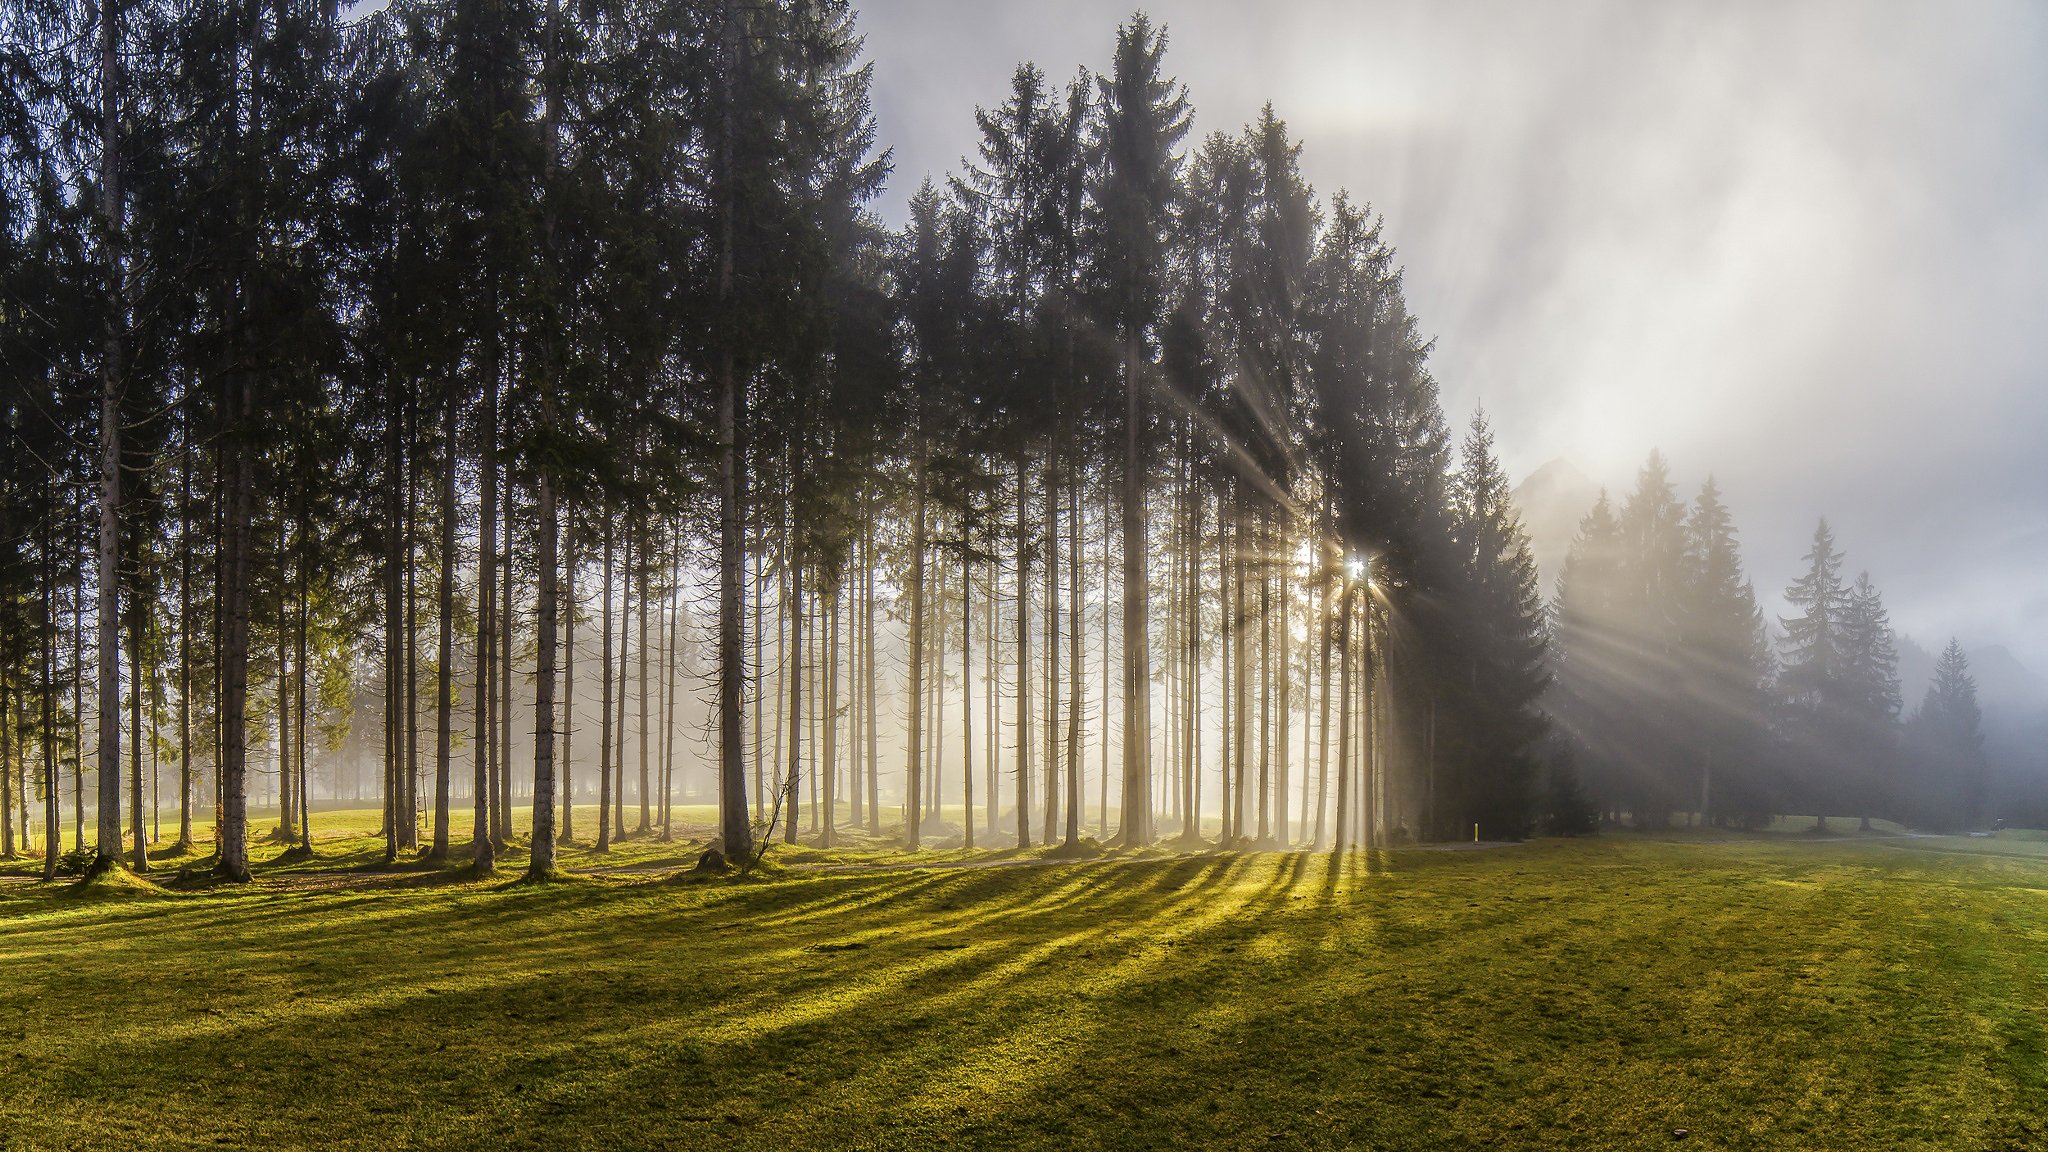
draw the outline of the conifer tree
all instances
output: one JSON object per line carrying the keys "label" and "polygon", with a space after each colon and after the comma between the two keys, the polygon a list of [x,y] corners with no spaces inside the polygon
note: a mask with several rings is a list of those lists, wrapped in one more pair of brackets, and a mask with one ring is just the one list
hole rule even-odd
{"label": "conifer tree", "polygon": [[1967,654],[1953,637],[1937,660],[1935,674],[1909,725],[1917,779],[1911,782],[1910,793],[1916,811],[1932,826],[1976,828],[1986,825],[1990,812],[1989,770],[1983,747],[1982,718],[1974,677],[1970,674]]}
{"label": "conifer tree", "polygon": [[1771,669],[1762,614],[1742,567],[1736,529],[1711,475],[1704,483],[1687,516],[1679,633],[1686,691],[1686,733],[1698,779],[1698,810],[1703,821],[1718,822],[1726,817],[1752,824],[1770,814],[1769,790],[1754,768],[1765,756],[1768,736],[1763,693]]}
{"label": "conifer tree", "polygon": [[1119,841],[1130,847],[1152,842],[1151,757],[1151,684],[1147,490],[1151,460],[1147,376],[1153,370],[1146,343],[1163,312],[1168,244],[1182,160],[1176,150],[1191,128],[1188,92],[1162,71],[1167,36],[1141,13],[1119,28],[1111,70],[1099,80],[1101,102],[1096,127],[1097,178],[1092,190],[1091,268],[1105,325],[1119,344],[1122,397],[1121,537],[1123,554],[1122,651],[1123,797]]}

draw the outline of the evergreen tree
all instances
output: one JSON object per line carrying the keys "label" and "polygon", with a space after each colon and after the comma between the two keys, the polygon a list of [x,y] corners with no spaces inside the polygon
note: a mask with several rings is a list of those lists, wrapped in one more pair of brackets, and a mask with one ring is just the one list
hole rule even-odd
{"label": "evergreen tree", "polygon": [[1150,625],[1147,514],[1147,489],[1151,465],[1147,374],[1153,369],[1146,344],[1163,313],[1169,239],[1182,159],[1176,151],[1192,125],[1187,90],[1163,73],[1166,34],[1141,13],[1119,28],[1111,70],[1099,82],[1101,100],[1094,145],[1097,156],[1090,251],[1103,321],[1120,346],[1124,449],[1121,472],[1122,608],[1123,794],[1119,841],[1130,847],[1152,842]]}
{"label": "evergreen tree", "polygon": [[1461,613],[1467,623],[1462,656],[1469,663],[1470,677],[1456,700],[1463,714],[1460,727],[1467,754],[1453,778],[1460,826],[1472,822],[1500,837],[1525,833],[1536,785],[1535,745],[1546,727],[1537,703],[1547,687],[1544,616],[1533,556],[1511,498],[1511,486],[1494,453],[1491,430],[1482,411],[1475,413],[1462,448],[1453,506],[1453,535],[1465,566]]}
{"label": "evergreen tree", "polygon": [[1908,796],[1917,815],[1931,826],[1975,828],[1986,825],[1990,812],[1989,768],[1984,751],[1976,683],[1969,671],[1968,656],[1953,637],[1937,661],[1935,675],[1909,725],[1916,778],[1909,783]]}
{"label": "evergreen tree", "polygon": [[1853,800],[1863,830],[1868,831],[1872,814],[1893,812],[1898,755],[1898,713],[1901,705],[1896,646],[1880,594],[1865,571],[1848,592],[1843,620],[1841,750],[1847,758],[1843,781],[1845,794]]}
{"label": "evergreen tree", "polygon": [[1685,547],[1679,628],[1686,694],[1686,733],[1697,770],[1701,819],[1716,823],[1732,818],[1742,824],[1755,824],[1771,814],[1771,792],[1757,770],[1767,750],[1768,734],[1764,692],[1770,673],[1770,659],[1761,610],[1743,570],[1736,530],[1713,477],[1708,477],[1694,501],[1684,525]]}

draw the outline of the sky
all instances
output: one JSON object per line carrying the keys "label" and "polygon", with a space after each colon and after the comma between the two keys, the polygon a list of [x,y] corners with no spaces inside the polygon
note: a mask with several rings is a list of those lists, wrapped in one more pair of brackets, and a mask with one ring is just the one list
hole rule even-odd
{"label": "sky", "polygon": [[[1971,647],[2001,642],[2036,671],[2048,672],[2048,5],[1987,0],[1965,3],[1517,3],[1159,0],[1146,9],[1169,33],[1168,68],[1190,87],[1200,134],[1241,129],[1268,99],[1304,145],[1302,171],[1324,196],[1343,188],[1383,213],[1454,424],[1483,403],[1514,478],[1561,457],[1621,494],[1652,447],[1669,457],[1684,498],[1713,472],[1735,513],[1758,592],[1774,612],[1824,513],[1854,573],[1866,569],[1885,594],[1896,627],[1936,649],[1953,633]],[[1106,64],[1125,7],[1078,1],[869,0],[860,7],[882,145],[894,148],[895,172],[879,210],[894,223],[922,178],[956,171],[975,143],[973,108],[1000,102],[1015,64],[1031,59],[1056,79]]]}

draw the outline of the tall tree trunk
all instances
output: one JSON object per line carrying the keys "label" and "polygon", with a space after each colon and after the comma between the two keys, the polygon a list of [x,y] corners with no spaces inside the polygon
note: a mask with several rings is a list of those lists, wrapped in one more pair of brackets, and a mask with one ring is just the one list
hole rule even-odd
{"label": "tall tree trunk", "polygon": [[419,775],[418,688],[419,621],[417,587],[418,510],[417,485],[419,467],[413,398],[408,394],[406,405],[409,432],[406,459],[403,472],[405,488],[405,519],[403,548],[405,617],[403,627],[404,711],[405,753],[400,848],[418,850],[418,779]]}
{"label": "tall tree trunk", "polygon": [[1320,580],[1321,600],[1317,623],[1320,649],[1318,746],[1318,773],[1314,847],[1319,852],[1326,847],[1326,818],[1328,805],[1332,646],[1331,595],[1333,583],[1326,552],[1328,545],[1319,541],[1318,556],[1323,565]]}
{"label": "tall tree trunk", "polygon": [[[14,798],[17,778],[13,747],[14,719],[11,708],[10,681],[4,670],[0,670],[0,857],[11,861],[17,857],[13,822]],[[6,532],[4,514],[0,514],[0,533]]]}
{"label": "tall tree trunk", "polygon": [[1109,608],[1109,596],[1112,580],[1114,559],[1111,532],[1111,511],[1107,492],[1105,492],[1102,510],[1102,527],[1103,537],[1102,558],[1103,602],[1100,615],[1101,627],[1101,738],[1099,754],[1099,772],[1098,839],[1107,841],[1109,834],[1109,748],[1111,696],[1111,654],[1110,650],[1111,614]]}
{"label": "tall tree trunk", "polygon": [[876,605],[874,572],[875,562],[875,516],[871,496],[867,496],[868,512],[864,518],[865,554],[867,559],[863,566],[866,605],[862,623],[866,658],[864,670],[865,719],[868,825],[870,835],[880,835],[879,777],[880,773],[876,642],[875,629]]}
{"label": "tall tree trunk", "polygon": [[129,794],[132,841],[131,869],[139,873],[148,871],[147,831],[144,816],[144,796],[142,770],[142,707],[145,688],[143,677],[142,643],[147,609],[147,591],[138,587],[132,591],[129,614],[130,670],[130,718],[131,722]]}
{"label": "tall tree trunk", "polygon": [[573,512],[568,514],[568,527],[564,528],[565,554],[563,568],[563,616],[564,638],[562,653],[564,691],[559,771],[562,808],[557,843],[573,843],[575,795],[573,773],[573,756],[575,664],[576,645],[575,630],[579,607],[575,580],[581,558],[577,551],[578,539]]}
{"label": "tall tree trunk", "polygon": [[821,754],[818,772],[822,793],[820,804],[822,847],[831,848],[836,820],[837,744],[837,723],[840,649],[840,606],[842,583],[835,582],[826,590],[826,608],[829,613],[827,653],[822,672],[825,678]]}
{"label": "tall tree trunk", "polygon": [[1126,402],[1122,518],[1123,575],[1122,604],[1124,675],[1123,799],[1120,841],[1127,847],[1143,847],[1153,841],[1150,744],[1149,594],[1146,509],[1147,474],[1143,452],[1145,410],[1139,335],[1134,332],[1125,335],[1123,353]]}
{"label": "tall tree trunk", "polygon": [[1015,538],[1017,605],[1016,633],[1017,641],[1016,664],[1016,802],[1017,848],[1030,847],[1030,749],[1032,745],[1030,635],[1029,618],[1030,558],[1027,520],[1028,476],[1025,456],[1020,449],[1016,462],[1017,492],[1016,501]]}
{"label": "tall tree trunk", "polygon": [[1202,825],[1202,729],[1201,725],[1202,681],[1201,645],[1202,561],[1201,515],[1205,502],[1190,480],[1187,488],[1188,528],[1186,555],[1188,585],[1185,610],[1188,618],[1186,661],[1187,673],[1187,711],[1183,720],[1188,747],[1186,772],[1187,808],[1187,838],[1191,841],[1200,841]]}
{"label": "tall tree trunk", "polygon": [[[736,370],[731,318],[721,316],[719,333],[717,430],[719,443],[720,578],[718,703],[719,707],[721,839],[726,856],[744,863],[750,859],[754,844],[747,816],[742,715],[746,674],[742,632],[744,537],[743,419],[741,389]],[[725,65],[720,78],[724,88],[723,114],[717,138],[717,164],[723,180],[718,190],[717,296],[722,311],[730,308],[734,292],[735,276],[733,111],[737,77],[749,39],[741,25],[744,18],[726,10],[720,31]]]}
{"label": "tall tree trunk", "polygon": [[982,661],[983,714],[986,721],[983,743],[984,791],[984,830],[986,839],[992,844],[998,834],[1000,791],[998,787],[1001,720],[996,682],[999,677],[998,637],[1000,628],[997,601],[997,574],[992,572],[985,582],[983,600],[984,630],[988,637]]}
{"label": "tall tree trunk", "polygon": [[1275,553],[1277,557],[1276,598],[1278,605],[1277,637],[1276,784],[1276,841],[1283,848],[1291,844],[1288,808],[1291,786],[1291,751],[1292,685],[1293,673],[1290,611],[1293,562],[1289,549],[1283,509],[1281,527]]}
{"label": "tall tree trunk", "polygon": [[1080,468],[1070,467],[1067,478],[1068,542],[1066,553],[1068,576],[1067,623],[1068,691],[1066,746],[1067,806],[1063,843],[1070,847],[1078,846],[1083,804],[1083,783],[1081,777],[1081,718],[1085,707],[1082,615],[1082,578],[1080,525],[1083,513],[1079,476]]}
{"label": "tall tree trunk", "polygon": [[[496,742],[493,721],[495,626],[497,494],[496,443],[498,422],[499,350],[495,331],[485,336],[482,372],[482,411],[479,423],[480,475],[476,658],[474,820],[472,843],[474,871],[487,875],[495,870],[495,848],[491,830],[492,751]],[[498,316],[496,283],[493,277],[489,294],[489,316]]]}
{"label": "tall tree trunk", "polygon": [[[180,479],[179,610],[179,698],[180,784],[179,807],[180,832],[177,849],[181,855],[193,849],[191,802],[193,783],[191,708],[192,678],[192,557],[191,480],[192,468],[190,439],[192,432],[188,407],[183,435],[186,441],[182,446]],[[6,808],[0,804],[0,822],[4,822]]]}
{"label": "tall tree trunk", "polygon": [[1258,812],[1258,831],[1255,841],[1262,847],[1270,847],[1272,782],[1271,757],[1272,744],[1271,737],[1272,670],[1271,661],[1271,571],[1270,552],[1273,543],[1269,513],[1262,508],[1259,518],[1259,531],[1255,539],[1254,563],[1257,570],[1260,622],[1259,651]]}
{"label": "tall tree trunk", "polygon": [[681,569],[680,526],[677,526],[675,559],[672,564],[667,598],[667,642],[664,648],[665,681],[659,686],[664,698],[662,729],[662,762],[660,773],[659,821],[662,842],[673,840],[672,816],[675,766],[678,654],[681,638]]}
{"label": "tall tree trunk", "polygon": [[224,635],[221,650],[222,693],[220,701],[222,735],[219,772],[223,814],[220,824],[220,873],[233,882],[248,882],[246,784],[248,679],[253,459],[254,394],[250,376],[239,374],[234,385],[236,411],[222,449],[231,455],[225,521]]}
{"label": "tall tree trunk", "polygon": [[446,455],[441,477],[440,510],[440,560],[437,585],[436,750],[435,823],[430,859],[445,862],[450,850],[455,577],[457,562],[457,426],[459,407],[451,385],[443,414],[442,441]]}
{"label": "tall tree trunk", "polygon": [[511,561],[514,533],[514,492],[508,467],[501,474],[501,538],[499,605],[494,617],[498,628],[498,641],[494,651],[497,678],[497,694],[494,709],[497,750],[493,760],[493,804],[491,814],[491,832],[494,850],[503,851],[511,835],[511,761],[514,595],[514,573]]}
{"label": "tall tree trunk", "polygon": [[918,850],[923,812],[922,779],[923,775],[926,551],[928,544],[927,452],[920,420],[913,478],[914,496],[910,573],[908,723],[904,838],[907,851]]}
{"label": "tall tree trunk", "polygon": [[120,676],[119,613],[121,482],[121,401],[124,390],[127,315],[120,114],[123,89],[119,53],[119,24],[123,5],[116,0],[101,0],[99,6],[100,152],[100,226],[108,272],[106,325],[100,371],[100,469],[96,582],[98,594],[98,834],[96,867],[117,863],[121,852]]}
{"label": "tall tree trunk", "polygon": [[[45,810],[45,847],[42,879],[47,882],[56,879],[61,851],[59,816],[59,785],[57,747],[56,665],[57,661],[56,556],[52,529],[54,518],[45,521],[44,543],[45,599],[52,607],[44,616],[42,652],[42,722],[40,732],[44,764]],[[47,501],[54,501],[54,477],[46,481],[45,496]],[[74,683],[80,670],[74,668]]]}
{"label": "tall tree trunk", "polygon": [[753,648],[756,658],[750,678],[753,689],[753,722],[750,745],[753,774],[753,794],[757,819],[766,793],[765,774],[767,731],[764,722],[764,700],[768,693],[765,678],[765,663],[761,657],[766,650],[766,596],[767,539],[765,531],[760,531],[754,554],[753,567]]}
{"label": "tall tree trunk", "polygon": [[972,663],[972,618],[973,612],[971,551],[963,547],[961,568],[962,582],[962,647],[961,651],[963,739],[962,793],[963,811],[963,847],[971,851],[974,846],[974,785]]}
{"label": "tall tree trunk", "polygon": [[804,636],[806,621],[804,598],[804,570],[799,555],[792,550],[786,560],[790,575],[790,620],[789,645],[786,651],[788,701],[787,705],[788,743],[783,784],[783,837],[786,844],[795,844],[802,776],[801,771],[802,740],[804,724]]}
{"label": "tall tree trunk", "polygon": [[296,646],[294,665],[297,682],[294,695],[297,712],[294,728],[297,744],[294,758],[296,767],[299,808],[298,846],[305,854],[310,854],[310,794],[306,751],[308,718],[307,687],[309,679],[307,670],[309,598],[308,589],[310,551],[305,540],[305,513],[302,506],[298,530],[300,537],[296,567],[298,595],[295,636]]}
{"label": "tall tree trunk", "polygon": [[[555,682],[559,612],[557,579],[558,520],[551,466],[544,462],[536,470],[538,558],[535,762],[529,876],[538,879],[550,875],[556,868],[555,814],[555,743],[556,739]],[[542,393],[543,436],[551,433],[554,416],[553,388],[544,382]]]}
{"label": "tall tree trunk", "polygon": [[639,644],[636,683],[637,695],[638,822],[635,834],[645,837],[651,833],[650,736],[648,610],[650,597],[648,585],[653,568],[647,537],[647,530],[644,526],[641,530],[639,595],[637,599],[638,638]]}
{"label": "tall tree trunk", "polygon": [[602,636],[600,657],[601,679],[600,783],[595,851],[608,852],[612,841],[610,812],[612,806],[613,762],[614,683],[612,670],[613,622],[614,525],[608,496],[601,511],[602,534],[600,631]]}
{"label": "tall tree trunk", "polygon": [[1045,763],[1043,778],[1043,819],[1041,827],[1041,843],[1051,844],[1057,832],[1057,822],[1061,793],[1058,776],[1061,764],[1059,749],[1058,685],[1059,677],[1058,645],[1060,576],[1057,483],[1055,468],[1057,449],[1047,451],[1042,481],[1045,488],[1043,532],[1045,543],[1044,584],[1045,600],[1041,617],[1044,643]]}
{"label": "tall tree trunk", "polygon": [[278,537],[278,554],[280,558],[275,620],[276,692],[279,733],[278,771],[279,775],[280,820],[272,835],[281,843],[289,844],[296,829],[294,783],[291,772],[292,726],[290,643],[291,632],[287,625],[287,601],[288,587],[284,579],[283,557],[285,553],[284,527],[280,522]]}
{"label": "tall tree trunk", "polygon": [[1339,679],[1339,721],[1336,810],[1334,840],[1334,849],[1340,853],[1348,850],[1348,818],[1351,807],[1352,717],[1353,710],[1352,691],[1353,646],[1352,639],[1352,593],[1347,579],[1341,590],[1342,597],[1339,608],[1338,639],[1340,668]]}
{"label": "tall tree trunk", "polygon": [[386,379],[385,454],[383,479],[385,544],[383,583],[384,609],[385,757],[383,767],[383,857],[387,865],[397,859],[401,837],[404,722],[403,589],[403,514],[401,488],[403,481],[400,383],[395,373]]}
{"label": "tall tree trunk", "polygon": [[[556,863],[555,795],[556,749],[555,683],[559,616],[558,562],[559,524],[550,452],[555,431],[557,370],[554,327],[543,333],[544,362],[539,383],[541,453],[535,469],[537,577],[536,603],[535,759],[528,877],[540,880],[554,871]],[[542,246],[552,264],[554,256],[554,198],[549,194],[559,169],[559,0],[548,0],[541,82],[543,93],[544,169]]]}
{"label": "tall tree trunk", "polygon": [[632,657],[632,623],[635,562],[639,535],[637,528],[627,532],[620,576],[620,612],[619,658],[615,673],[617,680],[617,693],[615,701],[616,765],[608,818],[611,823],[613,843],[623,841],[625,834],[625,796],[626,774],[625,742],[627,734],[626,709],[629,694],[627,681]]}

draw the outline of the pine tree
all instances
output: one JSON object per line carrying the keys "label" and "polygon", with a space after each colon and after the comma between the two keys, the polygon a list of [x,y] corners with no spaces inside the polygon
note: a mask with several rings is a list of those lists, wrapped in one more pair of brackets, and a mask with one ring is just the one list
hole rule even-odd
{"label": "pine tree", "polygon": [[1909,725],[1918,779],[1911,782],[1909,793],[1914,808],[1928,824],[1939,827],[1983,828],[1990,814],[1989,766],[1984,751],[1976,683],[1970,673],[1968,658],[1958,641],[1952,638],[1938,659],[1934,677]]}
{"label": "pine tree", "polygon": [[1893,811],[1898,748],[1897,716],[1901,705],[1897,650],[1881,596],[1865,571],[1848,593],[1843,621],[1843,712],[1840,733],[1843,752],[1848,756],[1842,784],[1856,807],[1863,831],[1869,831],[1871,815]]}
{"label": "pine tree", "polygon": [[1575,752],[1574,763],[1584,765],[1587,782],[1600,801],[1617,804],[1630,785],[1631,752],[1620,730],[1633,690],[1624,673],[1625,659],[1619,626],[1623,573],[1621,534],[1605,489],[1583,519],[1563,565],[1550,611],[1550,651],[1554,678],[1550,709]]}
{"label": "pine tree", "polygon": [[1697,768],[1701,819],[1717,823],[1729,818],[1751,825],[1770,815],[1769,786],[1755,771],[1767,748],[1768,736],[1764,689],[1770,673],[1770,659],[1761,610],[1742,568],[1736,529],[1711,475],[1704,483],[1685,521],[1685,548],[1679,631],[1686,698],[1685,732]]}
{"label": "pine tree", "polygon": [[1182,159],[1176,150],[1192,126],[1187,90],[1162,72],[1167,36],[1140,12],[1119,30],[1110,73],[1099,80],[1101,102],[1094,143],[1097,159],[1090,252],[1103,319],[1120,346],[1124,449],[1121,469],[1123,754],[1121,844],[1140,847],[1153,841],[1151,794],[1151,684],[1147,493],[1151,463],[1147,340],[1163,313],[1169,239]]}
{"label": "pine tree", "polygon": [[1465,567],[1460,606],[1467,625],[1461,659],[1469,664],[1469,682],[1454,701],[1462,714],[1461,733],[1467,755],[1453,779],[1460,824],[1474,823],[1498,836],[1519,836],[1527,830],[1536,776],[1534,750],[1547,725],[1536,704],[1550,683],[1545,664],[1546,631],[1534,560],[1511,497],[1511,486],[1493,451],[1493,437],[1483,411],[1476,412],[1463,445],[1454,493],[1453,537]]}

